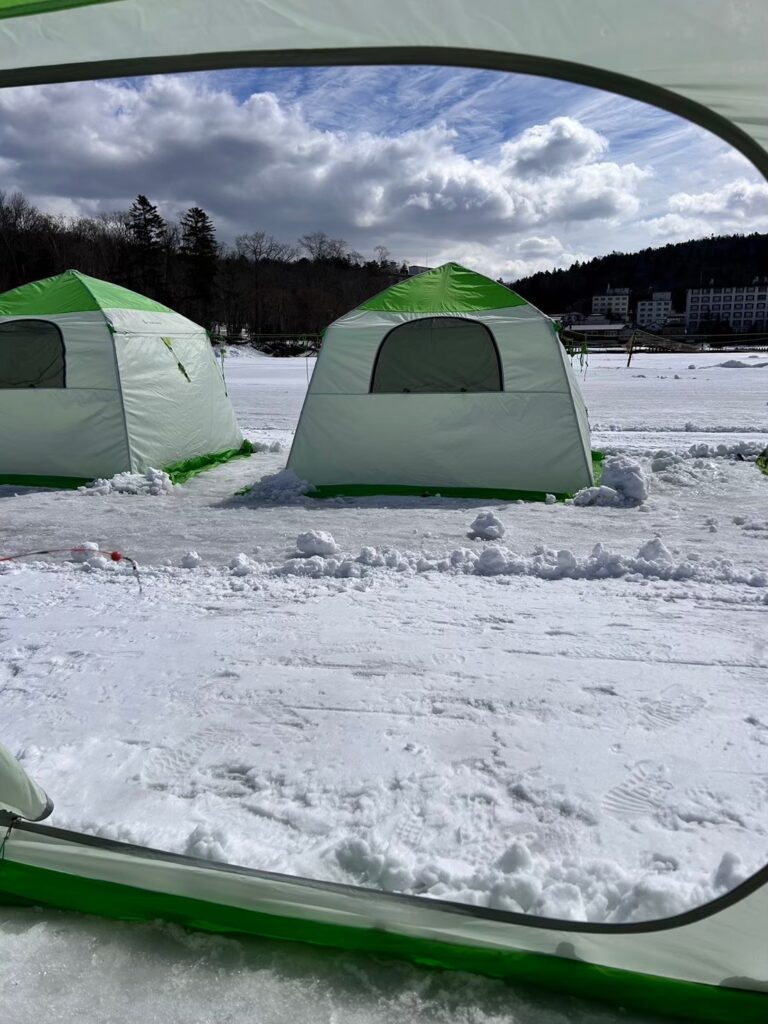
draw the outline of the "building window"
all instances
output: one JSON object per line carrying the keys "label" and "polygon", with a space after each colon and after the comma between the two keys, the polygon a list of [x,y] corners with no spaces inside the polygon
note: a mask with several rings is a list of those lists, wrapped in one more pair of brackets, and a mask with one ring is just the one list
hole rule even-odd
{"label": "building window", "polygon": [[0,323],[0,389],[23,389],[27,388],[48,389],[65,387],[65,354],[63,338],[58,327],[49,321],[30,319],[21,319]]}
{"label": "building window", "polygon": [[379,349],[374,366],[370,391],[374,393],[449,393],[502,391],[501,362],[496,344],[489,329],[477,321],[454,317],[429,317],[401,324],[387,334]]}

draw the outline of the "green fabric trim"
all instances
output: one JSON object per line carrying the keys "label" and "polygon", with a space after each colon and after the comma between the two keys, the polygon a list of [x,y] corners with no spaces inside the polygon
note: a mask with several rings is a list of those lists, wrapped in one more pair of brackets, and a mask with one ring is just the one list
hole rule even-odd
{"label": "green fabric trim", "polygon": [[373,311],[420,313],[476,312],[525,305],[526,301],[514,292],[502,285],[457,263],[451,262],[392,286],[363,303],[358,309]]}
{"label": "green fabric trim", "polygon": [[[511,489],[448,487],[432,486],[353,484],[340,484],[338,485],[316,485],[308,496],[313,498],[324,499],[336,497],[363,497],[381,495],[391,495],[491,500],[544,502],[548,492],[540,492]],[[598,484],[602,474],[602,464],[605,458],[604,452],[592,451],[591,456],[594,481]],[[556,500],[562,501],[573,496],[571,493],[555,493]]]}
{"label": "green fabric trim", "polygon": [[756,457],[756,464],[759,470],[763,473],[768,476],[768,449],[767,449]]}
{"label": "green fabric trim", "polygon": [[196,457],[181,461],[164,467],[164,471],[168,474],[174,484],[182,484],[194,476],[206,470],[234,459],[248,457],[253,453],[253,445],[245,439],[240,447]]}
{"label": "green fabric trim", "polygon": [[55,11],[111,2],[116,0],[0,0],[0,19],[47,13]]}
{"label": "green fabric trim", "polygon": [[165,920],[190,928],[217,933],[250,935],[404,959],[423,967],[464,971],[531,985],[679,1019],[720,1024],[764,1024],[768,1016],[768,995],[723,987],[716,987],[593,965],[580,961],[522,951],[479,948],[365,928],[313,922],[240,908],[27,866],[6,858],[0,865],[0,889],[7,902],[34,903],[126,921]]}
{"label": "green fabric trim", "polygon": [[75,489],[91,482],[92,478],[86,478],[51,476],[21,475],[8,475],[0,474],[0,485],[17,485],[31,487],[62,489]]}
{"label": "green fabric trim", "polygon": [[173,348],[172,338],[167,337],[161,337],[161,340],[172,355],[176,363],[177,367],[189,384],[192,383],[190,377],[181,361],[180,361]]}
{"label": "green fabric trim", "polygon": [[0,295],[0,316],[37,316],[96,311],[107,309],[125,309],[169,313],[174,312],[166,306],[121,286],[85,275],[76,270],[68,270],[61,274],[17,287]]}
{"label": "green fabric trim", "polygon": [[[391,495],[513,501],[518,500],[537,502],[545,501],[547,492],[540,492],[510,489],[453,487],[376,484],[341,484],[337,485],[319,485],[314,487],[309,497],[323,499],[337,497],[357,497],[383,495]],[[563,493],[554,495],[560,501],[572,495]]]}

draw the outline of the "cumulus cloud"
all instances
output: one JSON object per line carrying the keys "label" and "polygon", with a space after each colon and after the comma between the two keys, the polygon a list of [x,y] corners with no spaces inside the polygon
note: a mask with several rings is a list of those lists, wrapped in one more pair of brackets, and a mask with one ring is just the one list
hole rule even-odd
{"label": "cumulus cloud", "polygon": [[669,197],[667,207],[669,212],[648,221],[648,226],[655,235],[666,239],[685,238],[717,233],[747,232],[768,230],[768,183],[751,182],[742,178],[721,185],[713,190],[699,193],[678,192]]}
{"label": "cumulus cloud", "polygon": [[562,116],[554,118],[547,123],[534,125],[522,132],[519,137],[503,144],[501,148],[502,157],[512,172],[523,177],[556,175],[577,165],[594,162],[600,159],[608,149],[608,140],[576,119]]}
{"label": "cumulus cloud", "polygon": [[[139,191],[150,196],[168,216],[194,203],[211,213],[223,238],[260,228],[288,240],[316,228],[347,239],[353,247],[369,252],[379,242],[401,257],[421,263],[425,252],[455,254],[470,249],[487,254],[486,268],[531,267],[562,258],[568,249],[549,233],[558,225],[593,222],[616,225],[637,213],[640,187],[648,172],[634,164],[607,160],[608,140],[576,119],[562,116],[530,127],[479,158],[463,153],[459,134],[441,121],[400,133],[316,128],[298,103],[283,102],[272,92],[258,92],[241,99],[202,76],[161,76],[132,83],[105,82],[0,90],[0,147],[5,163],[5,187],[18,187],[49,210],[92,213],[126,207]],[[550,247],[536,251],[536,238]],[[516,244],[521,233],[529,245]]]}

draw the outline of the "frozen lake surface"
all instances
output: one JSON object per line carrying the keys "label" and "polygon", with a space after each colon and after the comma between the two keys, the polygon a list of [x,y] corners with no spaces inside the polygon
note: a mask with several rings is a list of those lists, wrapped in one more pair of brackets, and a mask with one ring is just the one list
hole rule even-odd
{"label": "frozen lake surface", "polygon": [[[636,354],[628,370],[623,355],[592,356],[583,383],[597,448],[638,458],[650,483],[650,497],[636,509],[418,499],[258,502],[235,492],[284,466],[312,362],[239,355],[226,363],[230,390],[246,437],[281,447],[211,471],[168,494],[49,492],[0,487],[0,553],[93,541],[138,559],[144,592],[122,571],[55,560],[10,563],[0,575],[0,737],[55,799],[54,824],[216,860],[549,916],[621,922],[667,916],[727,891],[768,859],[768,480],[737,454],[768,444],[767,359],[720,355]],[[475,978],[437,974],[338,953],[188,934],[170,926],[131,926],[57,913],[5,909],[0,916],[0,990],[14,999],[15,1022],[60,1021],[265,1022],[309,1020],[349,1024],[393,1020],[521,1024],[625,1020],[624,1014]],[[330,532],[339,551],[313,560],[295,558],[297,536],[309,530]],[[469,527],[480,510],[492,510],[506,529],[499,541],[469,539]],[[182,567],[193,549],[201,564]]]}

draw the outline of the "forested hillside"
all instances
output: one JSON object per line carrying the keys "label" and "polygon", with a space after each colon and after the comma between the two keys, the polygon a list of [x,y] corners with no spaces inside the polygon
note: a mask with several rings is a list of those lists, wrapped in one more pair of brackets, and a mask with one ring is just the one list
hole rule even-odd
{"label": "forested hillside", "polygon": [[673,292],[673,308],[685,309],[685,289],[697,287],[747,285],[757,276],[768,276],[768,234],[721,236],[667,245],[660,248],[648,248],[636,253],[613,253],[581,263],[577,262],[567,269],[540,272],[511,283],[512,288],[547,313],[552,314],[570,311],[591,312],[591,295],[603,293],[608,285],[632,288],[632,305],[653,289]]}
{"label": "forested hillside", "polygon": [[343,240],[331,238],[319,231],[304,235],[294,243],[286,243],[258,230],[238,236],[232,246],[219,244],[212,219],[200,207],[192,207],[176,222],[165,221],[147,197],[139,195],[129,210],[96,217],[55,217],[40,211],[20,193],[0,194],[0,292],[71,268],[128,287],[164,303],[209,328],[219,324],[230,336],[272,334],[319,332],[340,315],[401,278],[404,272],[383,246],[376,247],[377,259],[367,262]]}
{"label": "forested hillside", "polygon": [[[20,193],[0,194],[0,292],[71,268],[132,288],[163,302],[209,328],[219,324],[230,336],[276,334],[316,333],[345,312],[403,277],[406,269],[382,246],[376,246],[376,259],[366,261],[344,241],[316,231],[287,243],[258,230],[239,235],[231,246],[219,243],[210,215],[198,207],[189,208],[177,222],[166,221],[147,197],[139,195],[129,210],[94,217],[57,217],[40,211]],[[511,283],[511,287],[547,313],[590,312],[592,294],[603,292],[608,285],[632,288],[632,305],[652,289],[672,290],[675,308],[684,309],[686,288],[714,285],[750,284],[755,277],[768,275],[768,234],[714,237],[630,253],[614,253],[560,270],[543,271]]]}

